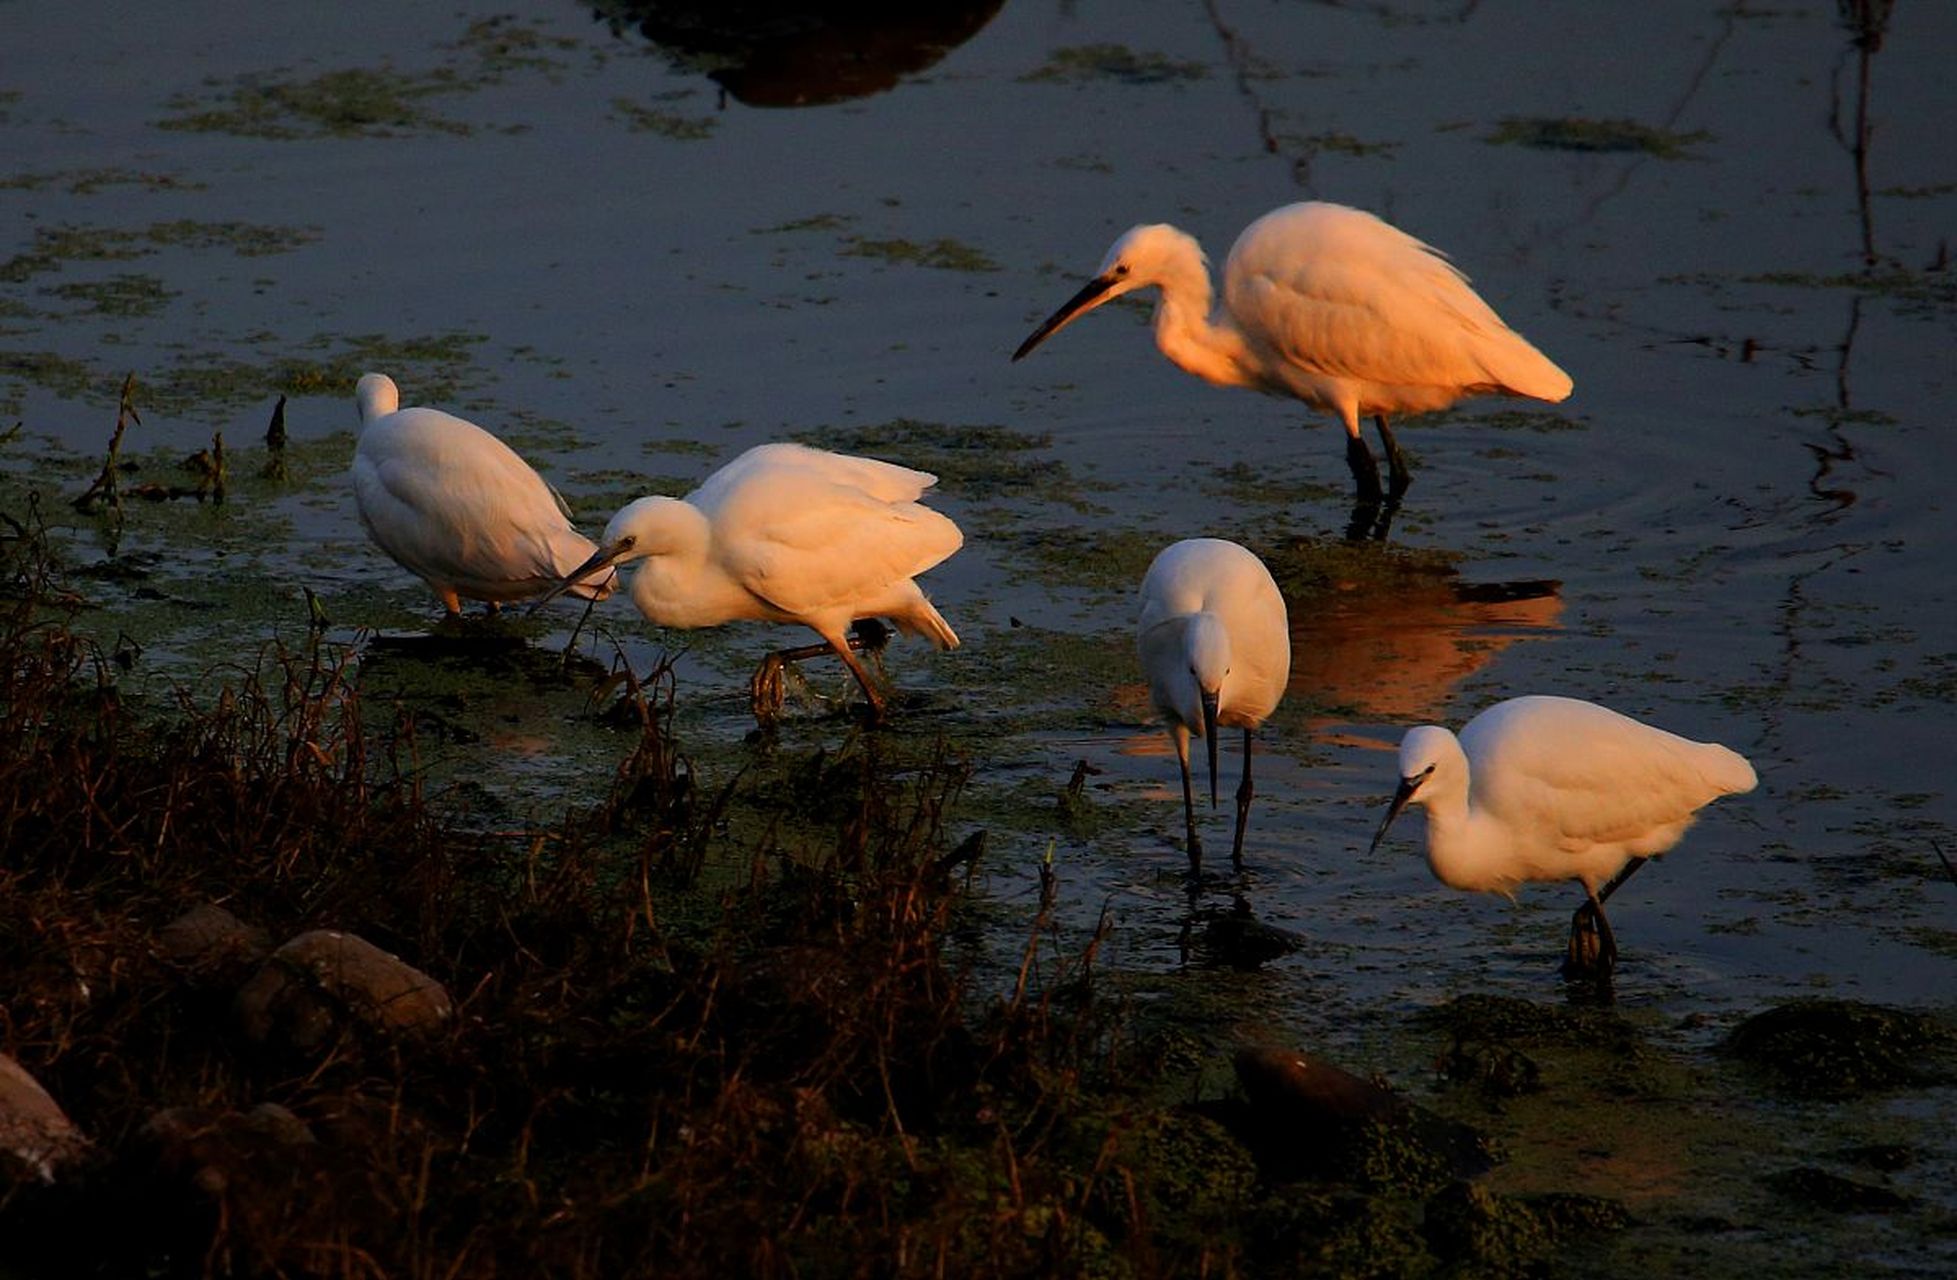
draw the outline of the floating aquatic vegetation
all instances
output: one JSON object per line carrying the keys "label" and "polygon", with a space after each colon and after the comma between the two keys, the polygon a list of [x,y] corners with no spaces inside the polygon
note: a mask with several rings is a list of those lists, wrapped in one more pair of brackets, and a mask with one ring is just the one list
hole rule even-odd
{"label": "floating aquatic vegetation", "polygon": [[1210,69],[1201,62],[1175,60],[1159,52],[1139,52],[1119,44],[1104,43],[1056,48],[1042,66],[1019,77],[1021,82],[1082,82],[1100,79],[1111,79],[1133,85],[1191,82],[1207,77]]}
{"label": "floating aquatic vegetation", "polygon": [[1641,153],[1664,159],[1689,158],[1689,147],[1713,140],[1708,131],[1674,132],[1623,119],[1601,119],[1573,118],[1506,118],[1483,140],[1496,145],[1518,145],[1540,149],[1612,153]]}

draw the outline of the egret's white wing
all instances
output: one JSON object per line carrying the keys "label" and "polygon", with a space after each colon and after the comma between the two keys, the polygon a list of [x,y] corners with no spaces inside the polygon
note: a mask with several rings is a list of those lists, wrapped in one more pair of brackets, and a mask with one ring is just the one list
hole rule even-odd
{"label": "egret's white wing", "polygon": [[809,470],[790,467],[755,473],[742,485],[726,493],[714,517],[714,553],[731,577],[784,613],[800,616],[876,603],[890,587],[938,564],[962,546],[962,534],[946,516],[910,501],[887,501],[850,484],[835,482]]}
{"label": "egret's white wing", "polygon": [[1461,744],[1470,759],[1473,802],[1521,829],[1559,832],[1559,846],[1574,851],[1593,845],[1637,841],[1640,836],[1681,829],[1697,810],[1716,797],[1751,785],[1751,770],[1735,754],[1713,744],[1696,743],[1593,704],[1565,698],[1528,697],[1500,704],[1476,717],[1460,733]]}
{"label": "egret's white wing", "polygon": [[1386,385],[1454,388],[1466,392],[1506,389],[1557,400],[1569,393],[1569,377],[1500,319],[1441,252],[1363,211],[1309,203],[1275,211],[1248,227],[1231,252],[1225,271],[1225,305],[1249,342],[1305,372]]}
{"label": "egret's white wing", "polygon": [[499,582],[558,577],[575,567],[593,546],[571,527],[543,479],[507,445],[475,425],[433,409],[415,408],[397,413],[368,426],[357,447],[353,468],[356,499],[364,523],[380,546],[413,571],[451,582]]}
{"label": "egret's white wing", "polygon": [[859,490],[870,497],[887,502],[914,502],[937,481],[934,475],[879,460],[845,455],[793,443],[779,442],[752,447],[718,470],[689,495],[687,500],[712,516],[732,493],[764,476],[803,475]]}

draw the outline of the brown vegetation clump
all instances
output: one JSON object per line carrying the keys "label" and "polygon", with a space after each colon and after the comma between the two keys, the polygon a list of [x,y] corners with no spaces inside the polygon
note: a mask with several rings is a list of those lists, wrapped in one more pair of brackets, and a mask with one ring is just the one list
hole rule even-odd
{"label": "brown vegetation clump", "polygon": [[[418,1276],[859,1276],[1213,1272],[1232,1247],[1182,1235],[1124,1149],[1111,1033],[1095,1012],[1089,955],[1058,963],[1035,921],[1019,983],[987,1001],[969,992],[946,942],[959,903],[944,816],[965,769],[949,752],[863,737],[770,779],[701,786],[669,737],[671,676],[631,686],[624,757],[608,800],[553,825],[489,823],[420,785],[412,712],[361,705],[355,655],[311,638],[298,650],[275,645],[246,674],[160,707],[121,692],[116,661],[70,629],[76,603],[31,521],[0,536],[0,973],[0,1049],[21,1060],[90,1141],[88,1158],[60,1179],[0,1181],[0,1230],[9,1278],[84,1274]],[[439,983],[453,1003],[407,1030],[386,1018],[309,1011],[306,1035],[254,1039],[241,1025],[236,995],[273,946],[319,929],[354,935]],[[767,832],[728,849],[731,829]]]}

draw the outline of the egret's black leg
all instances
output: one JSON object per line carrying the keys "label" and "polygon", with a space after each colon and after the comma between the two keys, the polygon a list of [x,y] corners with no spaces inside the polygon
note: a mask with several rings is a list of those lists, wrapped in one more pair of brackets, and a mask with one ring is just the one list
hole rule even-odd
{"label": "egret's black leg", "polygon": [[1239,872],[1243,869],[1242,851],[1249,810],[1253,794],[1252,771],[1252,732],[1247,727],[1244,732],[1243,767],[1241,783],[1236,795],[1236,820],[1232,854],[1233,867]]}
{"label": "egret's black leg", "polygon": [[1385,498],[1389,503],[1399,501],[1410,485],[1410,473],[1403,454],[1388,425],[1387,419],[1384,414],[1375,415],[1374,422],[1387,457],[1389,472],[1389,482]]}
{"label": "egret's black leg", "polygon": [[1355,484],[1355,503],[1360,506],[1378,507],[1383,498],[1377,464],[1370,449],[1357,433],[1348,434],[1347,459]]}
{"label": "egret's black leg", "polygon": [[765,724],[778,713],[784,700],[783,680],[787,664],[834,653],[840,657],[862,688],[870,705],[872,723],[882,722],[884,702],[874,689],[867,673],[850,651],[880,652],[890,638],[891,630],[877,619],[859,619],[846,635],[847,646],[838,647],[825,642],[780,650],[769,654],[750,681],[751,701],[757,720]]}
{"label": "egret's black leg", "polygon": [[1638,870],[1650,860],[1644,857],[1636,857],[1629,860],[1624,867],[1602,886],[1597,895],[1598,902],[1607,901],[1614,892]]}

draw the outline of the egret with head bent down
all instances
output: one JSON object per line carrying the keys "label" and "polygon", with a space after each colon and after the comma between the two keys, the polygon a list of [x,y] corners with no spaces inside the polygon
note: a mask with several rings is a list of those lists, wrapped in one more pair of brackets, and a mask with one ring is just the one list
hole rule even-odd
{"label": "egret with head bent down", "polygon": [[[552,593],[566,571],[586,560],[595,546],[574,528],[560,497],[524,460],[498,438],[470,422],[435,409],[415,407],[400,410],[397,385],[386,375],[369,372],[357,382],[356,402],[362,425],[350,471],[359,517],[371,539],[394,560],[429,583],[450,614],[459,614],[461,597],[485,601],[493,611],[502,604]],[[616,576],[608,572],[576,586],[578,596],[599,600],[612,592]]]}
{"label": "egret with head bent down", "polygon": [[1278,705],[1288,681],[1290,665],[1288,618],[1283,598],[1269,572],[1256,555],[1236,543],[1211,537],[1177,541],[1157,554],[1141,583],[1138,649],[1154,706],[1168,721],[1181,772],[1191,876],[1200,875],[1201,847],[1196,827],[1188,741],[1193,732],[1207,742],[1211,803],[1215,805],[1219,731],[1223,727],[1243,728],[1243,774],[1238,792],[1232,855],[1234,866],[1242,866],[1242,848],[1252,794],[1252,734]]}
{"label": "egret with head bent down", "polygon": [[1750,792],[1758,780],[1749,762],[1723,745],[1691,741],[1595,704],[1563,697],[1527,696],[1504,701],[1479,713],[1456,735],[1437,725],[1408,730],[1398,751],[1401,782],[1371,846],[1376,849],[1396,816],[1411,804],[1425,807],[1427,860],[1434,876],[1454,889],[1512,894],[1522,882],[1573,879],[1584,885],[1586,900],[1573,917],[1566,973],[1610,972],[1618,950],[1602,903],[1647,860],[1675,847],[1701,807],[1722,795]]}
{"label": "egret with head bent down", "polygon": [[1360,433],[1361,418],[1373,417],[1389,462],[1391,499],[1403,494],[1411,479],[1388,418],[1437,410],[1473,395],[1498,394],[1561,402],[1573,389],[1570,377],[1500,319],[1441,252],[1366,212],[1330,203],[1306,202],[1283,206],[1253,221],[1236,240],[1224,268],[1222,306],[1212,314],[1213,291],[1206,258],[1195,239],[1169,224],[1137,225],[1114,242],[1095,277],[1028,337],[1012,356],[1017,361],[1078,316],[1125,293],[1153,285],[1161,290],[1153,322],[1157,346],[1175,365],[1212,383],[1289,396],[1336,415],[1347,430],[1347,457],[1361,505],[1381,502],[1378,466]]}
{"label": "egret with head bent down", "polygon": [[[638,563],[627,590],[642,615],[660,626],[691,629],[742,620],[801,623],[814,629],[847,666],[861,687],[875,717],[883,715],[883,700],[853,652],[852,623],[886,617],[905,633],[922,636],[943,650],[957,647],[957,635],[913,580],[960,548],[963,535],[949,518],[920,504],[935,476],[896,465],[782,442],[751,448],[712,475],[685,498],[643,497],[625,506],[609,521],[600,547],[560,583],[560,591],[599,570]],[[778,704],[783,661],[811,655],[803,650],[772,654],[752,682],[757,716],[766,719]]]}

